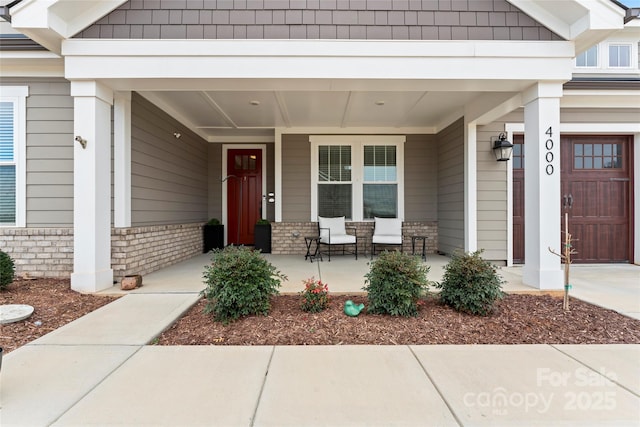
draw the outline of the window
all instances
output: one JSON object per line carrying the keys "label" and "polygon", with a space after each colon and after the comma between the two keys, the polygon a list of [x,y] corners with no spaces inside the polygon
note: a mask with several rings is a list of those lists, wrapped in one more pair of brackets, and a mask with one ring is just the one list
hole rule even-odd
{"label": "window", "polygon": [[627,68],[631,67],[631,45],[627,44],[609,44],[609,67],[616,68]]}
{"label": "window", "polygon": [[403,217],[403,150],[404,136],[361,136],[311,136],[312,162],[312,221],[316,221],[318,216],[334,217],[343,216],[350,220],[357,221],[372,219],[376,217]]}
{"label": "window", "polygon": [[582,144],[576,143],[574,146],[574,169],[622,169],[622,144],[613,144],[609,143],[599,144]]}
{"label": "window", "polygon": [[28,87],[0,86],[0,226],[25,226],[25,156],[26,152],[25,135],[26,97],[28,93]]}
{"label": "window", "polygon": [[598,67],[598,45],[595,45],[586,51],[582,53],[576,57],[576,67]]}

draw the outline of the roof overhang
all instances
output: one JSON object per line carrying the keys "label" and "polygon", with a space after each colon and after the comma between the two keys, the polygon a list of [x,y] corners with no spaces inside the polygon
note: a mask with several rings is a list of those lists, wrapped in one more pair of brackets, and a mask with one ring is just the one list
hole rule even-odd
{"label": "roof overhang", "polygon": [[70,38],[115,9],[128,0],[94,0],[88,1],[66,0],[24,0],[10,9],[12,26],[19,31],[54,53],[60,53],[62,41]]}
{"label": "roof overhang", "polygon": [[[624,28],[625,10],[609,0],[564,0],[560,2],[544,0],[507,0],[540,23],[567,40],[575,41],[577,53],[584,50],[607,37],[611,32]],[[68,39],[123,4],[127,0],[96,0],[88,1],[66,0],[23,0],[11,9],[11,14],[13,27],[53,52],[60,53],[61,43],[64,39]]]}
{"label": "roof overhang", "polygon": [[579,53],[608,37],[612,33],[624,27],[625,9],[608,0],[580,0],[560,1],[538,0],[506,0],[528,15],[565,39],[575,41],[576,53]]}

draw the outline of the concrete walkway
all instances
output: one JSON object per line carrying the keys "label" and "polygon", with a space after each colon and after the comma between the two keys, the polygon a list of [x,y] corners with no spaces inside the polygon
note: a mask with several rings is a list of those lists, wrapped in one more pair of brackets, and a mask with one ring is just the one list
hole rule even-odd
{"label": "concrete walkway", "polygon": [[[640,345],[386,346],[270,346],[242,347],[206,346],[170,347],[147,345],[196,301],[203,286],[201,266],[208,262],[208,256],[201,256],[166,270],[145,276],[143,287],[5,356],[0,374],[0,426],[85,426],[90,425],[147,426],[288,426],[491,425],[640,425]],[[362,287],[352,264],[348,270],[337,258],[322,264],[319,271],[333,289],[347,292]],[[304,263],[289,278],[310,277],[306,264],[317,270],[319,263]]]}

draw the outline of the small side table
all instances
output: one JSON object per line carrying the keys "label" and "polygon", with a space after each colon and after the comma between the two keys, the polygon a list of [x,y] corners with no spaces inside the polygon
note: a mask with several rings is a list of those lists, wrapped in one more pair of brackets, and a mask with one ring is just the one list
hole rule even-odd
{"label": "small side table", "polygon": [[426,240],[427,236],[419,235],[411,235],[412,249],[412,255],[415,255],[415,247],[416,241],[422,241],[422,249],[421,256],[424,261],[426,261]]}
{"label": "small side table", "polygon": [[[321,261],[323,261],[321,252],[319,252],[320,236],[304,236],[307,252],[306,250],[305,260],[309,259],[312,263],[314,258],[319,257]],[[315,246],[312,253],[312,247],[315,241]]]}

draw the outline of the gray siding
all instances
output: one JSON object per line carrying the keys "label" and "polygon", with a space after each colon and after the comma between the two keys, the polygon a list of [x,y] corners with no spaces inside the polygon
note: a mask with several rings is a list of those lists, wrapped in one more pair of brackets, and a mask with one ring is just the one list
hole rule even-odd
{"label": "gray siding", "polygon": [[441,131],[437,136],[438,142],[438,250],[445,253],[451,253],[457,249],[464,249],[464,135],[463,118]]}
{"label": "gray siding", "polygon": [[208,193],[208,219],[215,218],[222,220],[222,185],[221,181],[222,173],[222,144],[209,144],[208,149],[209,178]]}
{"label": "gray siding", "polygon": [[311,165],[310,152],[310,145],[308,135],[287,134],[282,136],[282,200],[283,204],[282,215],[282,220],[286,222],[295,221],[309,221],[311,216],[310,194],[311,188],[311,182],[310,169]]}
{"label": "gray siding", "polygon": [[404,154],[405,160],[405,221],[436,221],[438,217],[438,145],[435,135],[407,135]]}
{"label": "gray siding", "polygon": [[2,85],[29,86],[29,95],[26,100],[26,167],[27,171],[26,184],[26,227],[73,227],[73,99],[70,95],[70,83],[62,79],[35,79],[3,78]]}
{"label": "gray siding", "polygon": [[476,149],[477,161],[477,233],[478,249],[484,249],[483,257],[490,260],[503,261],[507,260],[507,162],[497,162],[491,148],[491,137],[499,135],[500,132],[504,132],[504,122],[495,122],[490,125],[479,127],[477,133],[477,145]]}
{"label": "gray siding", "polygon": [[455,40],[559,40],[559,37],[504,0],[443,1],[431,0],[416,1],[384,0],[329,1],[319,0],[302,0],[212,1],[208,0],[158,1],[136,1],[126,3],[77,35],[80,38],[155,39],[332,39]]}
{"label": "gray siding", "polygon": [[[134,94],[132,98],[132,120],[131,187],[132,226],[204,222],[208,214],[207,192],[208,188],[208,143],[139,95]],[[173,132],[180,132],[182,136],[179,140],[173,136]]]}

